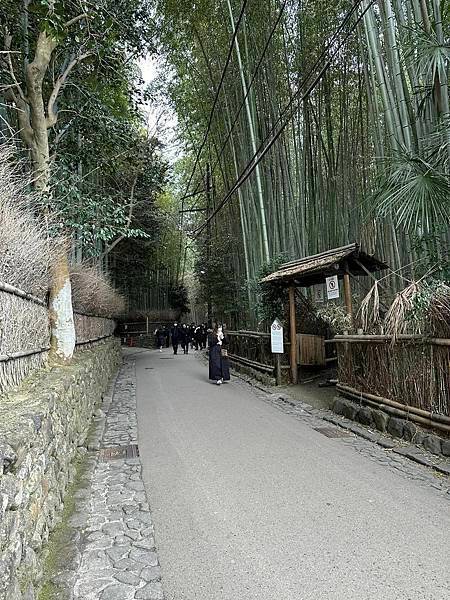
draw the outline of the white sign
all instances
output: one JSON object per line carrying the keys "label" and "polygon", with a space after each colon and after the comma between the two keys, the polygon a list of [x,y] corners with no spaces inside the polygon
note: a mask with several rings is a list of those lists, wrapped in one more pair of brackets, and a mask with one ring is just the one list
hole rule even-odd
{"label": "white sign", "polygon": [[338,277],[339,276],[336,275],[329,277],[326,278],[327,298],[330,299],[339,298],[339,288]]}
{"label": "white sign", "polygon": [[323,303],[324,301],[324,289],[323,284],[319,284],[314,287],[314,298],[316,303]]}
{"label": "white sign", "polygon": [[284,352],[283,332],[283,328],[281,322],[277,319],[271,324],[271,349],[272,353],[283,354]]}

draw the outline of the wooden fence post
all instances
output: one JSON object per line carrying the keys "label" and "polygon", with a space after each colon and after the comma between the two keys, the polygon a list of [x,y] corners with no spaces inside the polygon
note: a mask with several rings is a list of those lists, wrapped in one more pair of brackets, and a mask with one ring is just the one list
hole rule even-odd
{"label": "wooden fence post", "polygon": [[289,301],[290,323],[290,340],[291,344],[290,353],[291,379],[293,384],[298,384],[297,350],[296,329],[296,318],[295,295],[295,286],[291,285],[289,288]]}

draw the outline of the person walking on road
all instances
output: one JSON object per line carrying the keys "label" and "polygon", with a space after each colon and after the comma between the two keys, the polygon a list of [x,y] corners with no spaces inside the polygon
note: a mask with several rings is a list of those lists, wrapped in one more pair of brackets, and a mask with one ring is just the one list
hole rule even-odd
{"label": "person walking on road", "polygon": [[193,336],[193,340],[194,348],[197,352],[201,347],[202,333],[201,326],[196,326],[194,330]]}
{"label": "person walking on road", "polygon": [[177,355],[178,347],[179,344],[181,340],[181,332],[179,328],[178,323],[175,322],[173,327],[172,328],[171,332],[171,336],[173,351],[174,355]]}
{"label": "person walking on road", "polygon": [[227,352],[228,344],[228,340],[225,334],[222,326],[216,326],[209,337],[209,379],[215,381],[217,385],[221,385],[225,381],[230,381],[230,373]]}
{"label": "person walking on road", "polygon": [[160,352],[162,352],[162,348],[165,346],[166,332],[164,327],[159,327],[161,328],[156,329],[155,334],[157,342],[157,346]]}
{"label": "person walking on road", "polygon": [[207,323],[202,323],[200,330],[199,336],[200,342],[200,350],[202,350],[206,349],[207,344],[208,332],[208,328],[206,324]]}
{"label": "person walking on road", "polygon": [[188,326],[184,323],[180,331],[181,339],[181,345],[183,349],[184,354],[188,354],[189,348],[189,340],[190,342],[189,330]]}

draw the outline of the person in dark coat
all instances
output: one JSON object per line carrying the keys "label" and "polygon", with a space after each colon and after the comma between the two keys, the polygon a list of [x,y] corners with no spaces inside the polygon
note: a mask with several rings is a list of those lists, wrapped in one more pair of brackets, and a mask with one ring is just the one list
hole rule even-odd
{"label": "person in dark coat", "polygon": [[172,326],[171,333],[172,345],[175,356],[176,355],[178,350],[178,346],[181,340],[181,332],[179,327],[177,323],[175,322],[173,328]]}
{"label": "person in dark coat", "polygon": [[202,350],[206,349],[207,343],[208,333],[208,329],[206,323],[202,323],[200,330],[199,339],[200,337],[200,350]]}
{"label": "person in dark coat", "polygon": [[182,347],[184,352],[184,354],[188,354],[190,337],[189,330],[188,326],[184,323],[180,331],[181,339],[180,337]]}
{"label": "person in dark coat", "polygon": [[201,326],[197,326],[194,330],[193,341],[195,350],[197,351],[202,348],[202,331]]}
{"label": "person in dark coat", "polygon": [[165,346],[166,332],[164,328],[160,326],[155,332],[157,344],[157,348],[158,347],[160,352],[162,352],[162,348]]}
{"label": "person in dark coat", "polygon": [[230,381],[230,376],[229,365],[227,355],[227,351],[228,341],[221,326],[214,328],[209,337],[209,378],[217,383],[216,384],[220,385],[225,381]]}

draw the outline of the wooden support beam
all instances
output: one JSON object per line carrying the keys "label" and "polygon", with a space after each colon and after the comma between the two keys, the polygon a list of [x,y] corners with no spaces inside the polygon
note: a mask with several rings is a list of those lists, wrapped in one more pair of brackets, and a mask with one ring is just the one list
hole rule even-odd
{"label": "wooden support beam", "polygon": [[344,291],[346,310],[349,315],[353,316],[352,305],[351,290],[351,286],[349,273],[347,264],[345,264],[344,281]]}
{"label": "wooden support beam", "polygon": [[297,350],[296,329],[296,318],[295,295],[295,286],[289,286],[289,302],[290,324],[290,357],[291,375],[291,379],[293,384],[298,384]]}

